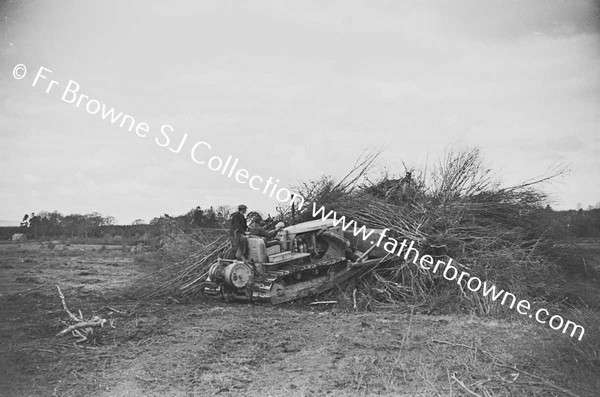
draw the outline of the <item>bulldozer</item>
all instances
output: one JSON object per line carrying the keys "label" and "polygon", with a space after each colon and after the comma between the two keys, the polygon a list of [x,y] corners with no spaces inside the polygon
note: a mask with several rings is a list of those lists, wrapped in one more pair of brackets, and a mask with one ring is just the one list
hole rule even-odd
{"label": "bulldozer", "polygon": [[242,300],[247,301],[267,301],[273,304],[279,304],[301,298],[317,295],[332,289],[369,267],[377,265],[388,253],[376,244],[381,230],[375,228],[368,239],[358,238],[349,232],[344,232],[341,226],[335,226],[332,220],[324,221],[319,219],[289,226],[279,230],[275,238],[269,239],[252,235],[248,236],[249,260],[245,261],[224,259],[219,259],[210,266],[204,289],[206,295],[220,297],[226,301]]}

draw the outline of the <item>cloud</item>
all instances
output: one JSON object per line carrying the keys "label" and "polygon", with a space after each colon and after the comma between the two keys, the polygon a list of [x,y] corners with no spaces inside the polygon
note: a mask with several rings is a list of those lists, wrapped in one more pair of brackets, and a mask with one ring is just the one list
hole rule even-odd
{"label": "cloud", "polygon": [[256,99],[261,99],[270,101],[275,100],[282,100],[288,102],[298,99],[305,99],[314,94],[318,88],[315,84],[307,82],[284,77],[275,73],[265,73],[257,71],[249,72],[219,70],[217,71],[199,71],[183,75],[179,78],[177,83],[186,86],[198,86],[199,91],[209,89],[216,94],[239,97],[240,98],[248,97]]}
{"label": "cloud", "polygon": [[22,178],[26,183],[33,184],[37,184],[41,182],[42,180],[42,178],[36,175],[34,175],[29,173],[25,173]]}
{"label": "cloud", "polygon": [[432,12],[438,14],[437,24],[441,29],[454,32],[474,40],[503,42],[520,40],[533,35],[543,35],[557,37],[563,37],[590,33],[597,34],[599,30],[600,10],[597,2],[591,1],[536,0],[523,2],[519,0],[505,1],[491,1],[483,2],[475,0],[456,2],[423,2],[420,7],[426,7]]}
{"label": "cloud", "polygon": [[553,151],[558,152],[576,152],[586,147],[586,144],[581,141],[578,137],[573,135],[567,136],[564,135],[556,139],[546,141],[546,146]]}

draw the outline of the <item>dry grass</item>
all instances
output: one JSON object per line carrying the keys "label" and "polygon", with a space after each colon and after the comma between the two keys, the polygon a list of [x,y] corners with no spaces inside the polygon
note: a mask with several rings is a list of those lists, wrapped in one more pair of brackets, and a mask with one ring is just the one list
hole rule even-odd
{"label": "dry grass", "polygon": [[[335,373],[334,382],[340,389],[349,390],[358,395],[419,395],[428,396],[465,395],[478,396],[549,395],[593,395],[593,386],[580,384],[581,378],[593,379],[593,372],[570,377],[565,375],[567,363],[554,363],[554,367],[547,366],[527,353],[536,350],[536,358],[556,352],[539,341],[531,342],[520,356],[518,350],[509,348],[504,341],[498,341],[489,336],[503,328],[513,334],[506,336],[516,342],[524,333],[517,325],[501,327],[492,322],[486,323],[475,320],[466,322],[444,321],[439,325],[422,317],[410,317],[408,321],[395,325],[400,333],[396,343],[391,343],[384,347],[377,342],[367,343],[361,340],[364,350],[358,350],[340,360],[340,370]],[[340,336],[339,346],[333,349],[341,354],[349,344],[357,345],[357,338],[349,335],[348,339]],[[377,333],[378,324],[362,320],[363,327],[374,328]]]}
{"label": "dry grass", "polygon": [[[54,395],[67,396],[96,395],[210,395],[247,396],[312,395],[469,396],[459,383],[481,396],[565,396],[556,386],[582,396],[595,396],[600,386],[599,364],[582,355],[595,344],[577,346],[575,341],[535,323],[479,318],[465,315],[423,316],[405,304],[391,305],[372,300],[370,308],[377,312],[353,311],[351,298],[335,305],[314,307],[297,303],[281,306],[211,302],[180,304],[163,300],[125,301],[122,296],[138,270],[130,254],[116,251],[110,255],[88,251],[75,258],[52,254],[44,250],[29,251],[25,262],[23,253],[16,250],[2,254],[0,261],[15,267],[0,269],[3,290],[19,293],[0,297],[1,335],[0,389],[7,395]],[[99,346],[77,347],[54,335],[62,328],[52,326],[64,313],[53,284],[64,283],[69,305],[116,321]],[[37,286],[15,283],[15,278],[33,273],[48,284],[33,291]],[[98,270],[104,282],[96,288],[87,283],[88,276],[72,270]],[[357,284],[357,300],[361,309],[370,296]],[[565,312],[565,318],[577,315]]]}
{"label": "dry grass", "polygon": [[161,297],[169,297],[186,299],[190,297],[197,296],[202,293],[204,282],[207,277],[209,267],[221,256],[228,250],[230,245],[228,237],[220,237],[206,244],[200,249],[188,256],[183,260],[163,264],[155,270],[149,272],[136,280],[131,295],[145,299]]}

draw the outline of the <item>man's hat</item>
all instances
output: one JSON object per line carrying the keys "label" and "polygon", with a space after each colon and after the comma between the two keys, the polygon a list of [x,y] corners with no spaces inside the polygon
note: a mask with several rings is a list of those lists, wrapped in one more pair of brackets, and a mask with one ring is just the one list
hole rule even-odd
{"label": "man's hat", "polygon": [[242,204],[238,206],[238,210],[247,209],[247,206],[243,204]]}

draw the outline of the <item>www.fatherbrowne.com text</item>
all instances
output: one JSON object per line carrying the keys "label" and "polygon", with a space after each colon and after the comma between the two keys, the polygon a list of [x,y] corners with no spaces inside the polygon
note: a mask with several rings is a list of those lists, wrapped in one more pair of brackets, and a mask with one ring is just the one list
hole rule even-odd
{"label": "www.fatherbrowne.com text", "polygon": [[[571,338],[579,332],[578,341],[583,338],[585,330],[582,326],[570,321],[565,321],[560,315],[554,315],[549,318],[550,314],[546,309],[540,308],[531,315],[531,303],[526,300],[517,300],[516,295],[498,288],[494,284],[483,281],[479,278],[459,269],[452,265],[453,259],[449,258],[446,262],[439,260],[435,261],[431,255],[420,255],[413,240],[403,239],[401,243],[396,239],[387,235],[391,230],[386,228],[380,233],[377,241],[371,240],[371,243],[378,247],[383,243],[383,249],[390,255],[402,257],[407,263],[412,256],[412,263],[424,271],[429,271],[435,274],[439,271],[447,281],[455,281],[461,289],[466,288],[473,292],[482,291],[483,298],[489,298],[493,302],[498,301],[503,305],[510,301],[509,306],[512,310],[516,306],[517,312],[521,315],[527,315],[542,324],[548,323],[553,330],[562,330],[562,334],[570,331]],[[340,216],[334,211],[327,212],[323,206],[317,209],[317,204],[313,203],[312,215],[316,218],[320,217],[322,221],[332,220],[334,226],[340,226],[343,231],[351,231],[355,237],[361,236],[364,241],[368,240],[375,231],[364,226],[359,227],[354,220],[347,220],[345,216]]]}

